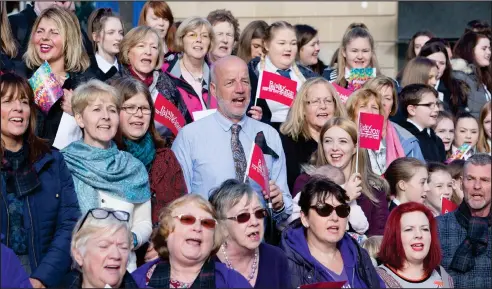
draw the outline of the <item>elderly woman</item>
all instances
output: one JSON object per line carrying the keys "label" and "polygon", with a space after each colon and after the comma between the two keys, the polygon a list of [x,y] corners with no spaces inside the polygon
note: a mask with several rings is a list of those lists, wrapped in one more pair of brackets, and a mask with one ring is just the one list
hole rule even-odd
{"label": "elderly woman", "polygon": [[[149,239],[152,229],[150,191],[147,171],[142,163],[128,152],[119,151],[113,140],[118,129],[121,100],[119,92],[113,87],[98,80],[91,80],[75,90],[72,102],[72,108],[77,122],[84,133],[84,139],[74,142],[62,151],[65,157],[75,183],[75,188],[82,212],[85,213],[92,208],[106,207],[128,212],[130,216],[130,227],[133,235],[132,250],[136,250]],[[136,266],[136,255],[132,252],[130,256],[129,271],[135,270]]]}
{"label": "elderly woman", "polygon": [[[161,70],[163,59],[163,43],[157,31],[147,26],[140,26],[134,28],[127,33],[122,40],[119,58],[122,65],[121,74],[124,76],[130,76],[144,83],[148,88],[150,92],[154,103],[161,103],[167,99],[170,103],[178,109],[181,114],[187,121],[192,121],[176,87],[171,78]],[[156,128],[160,135],[167,139],[172,138],[172,133],[165,121],[156,119],[155,124]],[[161,108],[157,108],[158,112],[165,108],[160,104]],[[118,73],[113,79],[121,77]]]}
{"label": "elderly woman", "polygon": [[334,87],[325,79],[321,77],[317,77],[309,79],[303,84],[295,98],[287,117],[286,121],[280,126],[281,138],[286,157],[287,177],[289,188],[293,196],[298,192],[293,191],[294,182],[301,172],[301,165],[307,163],[310,159],[312,154],[318,148],[319,134],[321,128],[327,121],[333,117],[339,117],[346,116],[344,105],[340,100]]}
{"label": "elderly woman", "polygon": [[422,204],[413,202],[409,202],[396,207],[391,213],[389,217],[378,256],[382,264],[377,268],[377,272],[384,281],[388,288],[453,288],[453,280],[441,265],[441,252],[439,239],[437,231],[437,224],[433,216],[431,211]]}
{"label": "elderly woman", "polygon": [[301,193],[299,204],[301,208],[301,218],[293,223],[283,231],[281,247],[285,252],[289,261],[289,267],[293,288],[301,285],[325,282],[342,282],[344,287],[357,288],[385,288],[383,283],[378,276],[367,252],[360,247],[355,239],[344,233],[350,212],[349,199],[344,189],[325,177],[313,177],[306,185]]}
{"label": "elderly woman", "polygon": [[62,285],[65,288],[104,288],[109,285],[112,288],[138,288],[130,273],[127,271],[127,267],[130,251],[131,253],[132,234],[129,228],[130,213],[124,211],[114,210],[107,208],[95,208],[88,211],[85,215],[77,224],[72,235],[71,252],[74,262],[74,269],[66,276]]}
{"label": "elderly woman", "polygon": [[216,253],[220,247],[223,238],[217,222],[217,214],[208,202],[199,195],[195,194],[188,194],[174,201],[161,211],[159,227],[154,233],[152,241],[156,250],[159,254],[159,258],[143,265],[134,272],[133,276],[139,288],[187,288],[191,287],[210,288],[247,288],[251,287],[244,277],[234,270],[228,268],[223,263],[213,261],[210,257]]}
{"label": "elderly woman", "polygon": [[26,79],[11,73],[6,73],[0,76],[1,120],[1,144],[0,153],[2,160],[0,179],[0,194],[3,201],[0,210],[2,242],[16,254],[30,277],[30,281],[35,288],[59,286],[60,276],[66,273],[70,264],[70,234],[80,214],[79,208],[73,182],[69,171],[62,156],[58,151],[49,147],[46,142],[35,136],[34,132],[36,127],[36,106],[32,89]]}
{"label": "elderly woman", "polygon": [[209,200],[216,211],[220,221],[224,223],[226,237],[216,257],[229,268],[237,271],[243,275],[254,288],[291,288],[290,280],[285,277],[288,272],[288,262],[283,251],[276,247],[263,242],[265,218],[268,214],[261,202],[257,193],[253,191],[249,185],[238,181],[233,178],[224,182],[212,192]]}

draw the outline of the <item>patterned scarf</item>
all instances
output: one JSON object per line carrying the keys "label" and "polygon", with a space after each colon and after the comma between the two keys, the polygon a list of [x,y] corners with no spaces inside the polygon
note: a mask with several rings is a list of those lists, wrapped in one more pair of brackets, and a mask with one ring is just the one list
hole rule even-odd
{"label": "patterned scarf", "polygon": [[128,152],[119,151],[114,142],[111,142],[111,146],[107,149],[96,148],[86,144],[81,140],[72,143],[61,151],[64,156],[68,167],[72,174],[79,203],[82,214],[85,214],[89,209],[99,207],[98,191],[101,191],[121,200],[131,203],[144,203],[150,199],[150,191],[148,179],[148,174],[142,163],[135,158]]}
{"label": "patterned scarf", "polygon": [[143,80],[141,79],[131,66],[128,66],[129,71],[132,76],[136,79],[142,82],[148,87],[153,83],[153,73],[151,73]]}
{"label": "patterned scarf", "polygon": [[150,171],[151,166],[156,154],[156,151],[153,139],[148,131],[141,139],[137,141],[133,141],[126,138],[123,139],[126,146],[126,151],[130,153],[144,164],[147,170]]}
{"label": "patterned scarf", "polygon": [[[171,280],[170,276],[171,274],[171,268],[170,264],[168,260],[162,260],[153,267],[153,271],[151,275],[148,283],[148,287],[153,288],[170,288]],[[215,279],[215,264],[211,257],[204,264],[198,276],[195,280],[191,286],[191,288],[216,288]]]}
{"label": "patterned scarf", "polygon": [[472,217],[470,210],[466,202],[464,200],[459,207],[454,213],[459,224],[468,231],[466,237],[457,249],[453,257],[450,267],[452,269],[459,272],[468,272],[474,268],[475,264],[475,257],[484,254],[486,251],[489,239],[488,232],[488,227],[491,226],[491,212],[488,217]]}
{"label": "patterned scarf", "polygon": [[2,160],[2,170],[4,173],[6,184],[6,189],[8,193],[13,193],[18,197],[26,194],[36,189],[40,184],[40,182],[37,173],[34,168],[29,162],[29,153],[28,148],[25,143],[22,148],[17,152],[13,152],[5,150],[3,159]]}

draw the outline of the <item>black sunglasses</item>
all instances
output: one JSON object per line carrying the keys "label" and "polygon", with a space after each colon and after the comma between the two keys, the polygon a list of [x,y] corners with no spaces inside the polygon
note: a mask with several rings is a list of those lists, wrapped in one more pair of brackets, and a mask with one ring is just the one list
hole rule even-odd
{"label": "black sunglasses", "polygon": [[105,219],[109,217],[109,215],[113,215],[117,220],[125,222],[128,222],[130,218],[130,214],[128,212],[124,211],[107,209],[103,208],[93,208],[88,211],[84,217],[77,231],[77,233],[81,229],[90,213],[94,219]]}
{"label": "black sunglasses", "polygon": [[327,217],[331,215],[334,210],[339,218],[345,218],[349,216],[350,212],[350,206],[346,204],[342,204],[335,207],[329,204],[324,203],[320,203],[318,204],[310,207],[310,208],[315,209],[316,212],[319,216],[323,217]]}
{"label": "black sunglasses", "polygon": [[[251,217],[251,213],[247,212],[239,214],[237,216],[233,217],[229,217],[226,219],[230,220],[234,220],[238,222],[239,223],[244,223],[249,221]],[[259,209],[253,213],[256,218],[259,219],[264,219],[267,215],[267,213],[265,209]]]}

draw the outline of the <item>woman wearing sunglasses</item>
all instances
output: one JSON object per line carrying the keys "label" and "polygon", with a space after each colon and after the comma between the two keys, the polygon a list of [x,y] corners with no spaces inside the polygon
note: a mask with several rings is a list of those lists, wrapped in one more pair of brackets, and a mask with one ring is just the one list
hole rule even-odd
{"label": "woman wearing sunglasses", "polygon": [[96,208],[88,211],[85,215],[77,224],[72,235],[71,250],[74,268],[65,278],[61,286],[65,288],[103,288],[108,285],[112,288],[138,288],[130,273],[128,273],[127,268],[128,261],[131,250],[132,236],[129,226],[130,214],[124,211],[115,210],[107,208]]}
{"label": "woman wearing sunglasses", "polygon": [[288,264],[284,252],[276,247],[263,242],[265,226],[265,219],[267,213],[257,193],[247,184],[238,181],[233,178],[224,182],[210,194],[210,202],[217,212],[219,219],[225,227],[225,240],[216,255],[219,261],[225,264],[228,268],[233,269],[242,274],[254,288],[291,288],[290,281],[286,276],[288,271]]}
{"label": "woman wearing sunglasses", "polygon": [[235,271],[226,267],[227,266],[210,258],[218,251],[224,237],[218,226],[216,213],[210,203],[197,194],[188,194],[175,200],[162,210],[159,219],[159,227],[153,232],[152,243],[160,258],[142,265],[132,274],[139,288],[226,288],[247,288],[251,287],[245,278]]}
{"label": "woman wearing sunglasses", "polygon": [[307,183],[301,192],[299,203],[301,210],[301,217],[284,230],[282,235],[281,246],[288,258],[292,285],[297,288],[302,285],[326,282],[342,282],[344,287],[351,288],[384,288],[384,284],[375,271],[368,253],[359,246],[356,240],[345,232],[350,211],[349,198],[344,189],[325,177],[315,176]]}

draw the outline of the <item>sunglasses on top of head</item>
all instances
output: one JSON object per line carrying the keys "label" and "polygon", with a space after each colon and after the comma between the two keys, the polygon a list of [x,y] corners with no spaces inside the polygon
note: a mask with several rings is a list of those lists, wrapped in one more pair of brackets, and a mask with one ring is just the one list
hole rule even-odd
{"label": "sunglasses on top of head", "polygon": [[350,206],[347,204],[342,204],[337,206],[333,206],[329,204],[323,203],[317,203],[319,204],[309,207],[313,209],[314,209],[319,216],[323,217],[327,217],[331,215],[334,210],[339,218],[346,218],[349,216],[350,212]]}
{"label": "sunglasses on top of head", "polygon": [[80,230],[86,221],[89,214],[95,219],[105,219],[109,217],[111,215],[119,221],[128,222],[130,218],[130,214],[126,211],[114,210],[106,208],[93,208],[88,211],[85,215],[77,231],[81,231]]}
{"label": "sunglasses on top of head", "polygon": [[196,223],[197,219],[200,221],[201,226],[208,229],[215,229],[217,222],[215,219],[211,218],[196,218],[195,216],[187,214],[180,214],[182,215],[173,216],[173,218],[177,218],[180,222],[181,224],[186,225],[193,225]]}
{"label": "sunglasses on top of head", "polygon": [[[241,213],[234,217],[227,217],[226,219],[230,220],[234,220],[238,222],[239,223],[245,223],[249,221],[251,217],[252,214],[249,212],[243,212],[245,213]],[[265,209],[258,209],[253,213],[256,218],[259,219],[264,219],[267,215],[267,213]]]}

